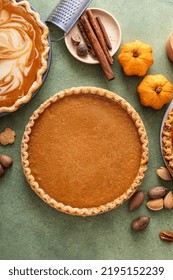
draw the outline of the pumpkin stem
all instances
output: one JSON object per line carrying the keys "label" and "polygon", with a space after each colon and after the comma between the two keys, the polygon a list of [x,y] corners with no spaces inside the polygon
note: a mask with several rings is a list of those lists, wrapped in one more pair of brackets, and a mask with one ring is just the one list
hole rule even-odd
{"label": "pumpkin stem", "polygon": [[156,87],[155,91],[158,95],[162,90],[162,87],[161,86],[157,86],[159,87]]}
{"label": "pumpkin stem", "polygon": [[138,52],[135,48],[133,51],[133,57],[138,57]]}

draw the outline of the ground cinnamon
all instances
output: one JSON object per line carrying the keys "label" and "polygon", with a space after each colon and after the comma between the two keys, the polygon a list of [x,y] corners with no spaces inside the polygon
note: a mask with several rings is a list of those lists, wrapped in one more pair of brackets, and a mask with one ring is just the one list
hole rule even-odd
{"label": "ground cinnamon", "polygon": [[112,64],[113,64],[113,59],[109,52],[109,49],[108,51],[106,43],[105,41],[101,30],[98,23],[93,14],[91,10],[87,8],[86,13],[87,14],[92,27],[95,33],[102,48],[109,63]]}
{"label": "ground cinnamon", "polygon": [[112,50],[112,45],[109,38],[104,25],[102,22],[101,18],[98,16],[97,15],[96,19],[99,25],[101,30],[106,43],[109,50]]}
{"label": "ground cinnamon", "polygon": [[115,78],[114,74],[106,57],[95,34],[90,24],[90,23],[85,15],[84,14],[81,18],[82,23],[89,39],[96,54],[98,60],[108,80],[111,80]]}

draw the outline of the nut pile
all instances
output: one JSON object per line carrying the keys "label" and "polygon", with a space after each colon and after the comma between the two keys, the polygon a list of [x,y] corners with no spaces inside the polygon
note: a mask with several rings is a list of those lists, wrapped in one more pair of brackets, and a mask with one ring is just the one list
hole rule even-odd
{"label": "nut pile", "polygon": [[10,167],[12,165],[13,161],[13,160],[10,156],[2,154],[0,154],[0,177],[2,177],[5,173],[5,169]]}
{"label": "nut pile", "polygon": [[[147,208],[150,210],[154,211],[158,211],[165,208],[166,209],[173,209],[173,193],[167,188],[163,186],[157,186],[152,188],[150,188],[146,196],[142,190],[138,191],[136,191],[134,195],[131,198],[129,202],[129,210],[130,212],[135,210],[139,208],[143,203],[146,197],[150,198],[149,199],[146,203]],[[136,232],[144,230],[149,224],[150,222],[150,217],[148,216],[139,216],[132,221],[131,225],[131,229]],[[171,181],[173,179],[172,178],[168,170],[164,167],[160,167],[157,171],[158,176],[162,179],[167,181]],[[159,237],[163,240],[169,242],[173,242],[173,232],[167,231],[168,230],[164,230],[160,232]]]}
{"label": "nut pile", "polygon": [[173,207],[173,196],[172,191],[170,191],[166,188],[162,186],[158,186],[153,188],[148,191],[148,197],[150,198],[146,205],[149,209],[154,211],[158,211],[164,208],[168,209],[172,209]]}
{"label": "nut pile", "polygon": [[[0,133],[0,144],[5,146],[9,144],[13,144],[15,141],[16,134],[15,131],[10,128],[5,128],[5,130]],[[13,161],[13,159],[9,156],[4,154],[0,154],[0,177],[2,177],[5,173],[6,168],[8,168],[12,165]]]}

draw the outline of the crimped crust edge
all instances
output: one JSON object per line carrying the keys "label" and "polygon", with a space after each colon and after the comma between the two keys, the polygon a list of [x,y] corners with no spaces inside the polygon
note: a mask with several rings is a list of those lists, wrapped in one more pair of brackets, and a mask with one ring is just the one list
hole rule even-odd
{"label": "crimped crust edge", "polygon": [[[28,182],[33,190],[47,203],[51,206],[60,211],[64,212],[68,214],[82,216],[90,216],[97,215],[115,208],[119,206],[125,202],[137,189],[141,183],[147,169],[148,157],[148,140],[145,128],[143,123],[141,119],[138,114],[130,104],[122,98],[116,94],[110,91],[104,89],[93,87],[76,87],[67,89],[56,94],[43,103],[32,115],[26,128],[22,139],[21,154],[22,163],[25,175]],[[64,97],[73,94],[88,94],[99,95],[107,98],[117,103],[126,110],[133,120],[138,131],[142,146],[141,164],[137,175],[134,181],[129,189],[124,194],[117,198],[113,201],[105,204],[98,207],[84,208],[74,208],[70,206],[60,203],[56,201],[44,192],[44,190],[40,188],[38,183],[35,180],[29,167],[28,153],[27,151],[28,147],[29,137],[31,133],[35,122],[44,111],[50,104],[56,102],[60,99]]]}
{"label": "crimped crust edge", "polygon": [[168,114],[165,121],[162,132],[162,152],[165,160],[167,164],[169,170],[172,175],[173,175],[173,109],[171,109]]}

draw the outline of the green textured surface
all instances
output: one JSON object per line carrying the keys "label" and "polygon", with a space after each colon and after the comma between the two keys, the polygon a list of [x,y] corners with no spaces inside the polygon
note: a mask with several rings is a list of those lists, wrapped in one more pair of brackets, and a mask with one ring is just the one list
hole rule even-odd
{"label": "green textured surface", "polygon": [[[117,61],[117,52],[113,67],[116,77],[113,81],[107,82],[99,65],[86,65],[73,58],[66,48],[64,40],[52,43],[52,52],[53,58],[48,78],[39,92],[31,102],[18,111],[10,115],[0,118],[0,132],[7,127],[14,129],[17,135],[15,144],[6,146],[0,146],[0,153],[6,153],[12,156],[14,160],[14,164],[0,180],[0,259],[173,259],[173,245],[159,240],[159,232],[164,229],[173,230],[173,210],[164,210],[156,213],[148,210],[144,203],[139,209],[132,213],[128,213],[128,202],[118,208],[99,216],[82,218],[64,214],[55,210],[42,201],[30,188],[23,174],[20,158],[20,145],[25,126],[33,112],[43,101],[58,91],[75,86],[95,86],[105,88],[115,92],[126,99],[139,113],[145,125],[149,139],[150,160],[145,178],[140,188],[146,192],[150,188],[157,185],[163,185],[172,189],[172,182],[165,182],[159,179],[156,173],[156,169],[163,165],[160,149],[159,136],[161,123],[166,107],[158,111],[143,107],[139,101],[136,89],[142,78],[136,77],[126,77]],[[172,15],[173,1],[169,0],[146,0],[142,1],[112,0],[105,1],[93,0],[91,7],[102,8],[113,14],[119,22],[122,30],[122,43],[138,39],[152,45],[155,62],[148,72],[152,74],[163,73],[173,84],[173,66],[166,56],[165,49],[166,38],[173,27],[173,19]],[[130,228],[131,220],[140,215],[150,215],[151,221],[147,229],[140,233],[133,233]],[[39,12],[42,18],[46,18],[58,0],[33,0],[29,1]],[[58,28],[50,26],[50,33],[53,40],[62,35]]]}

